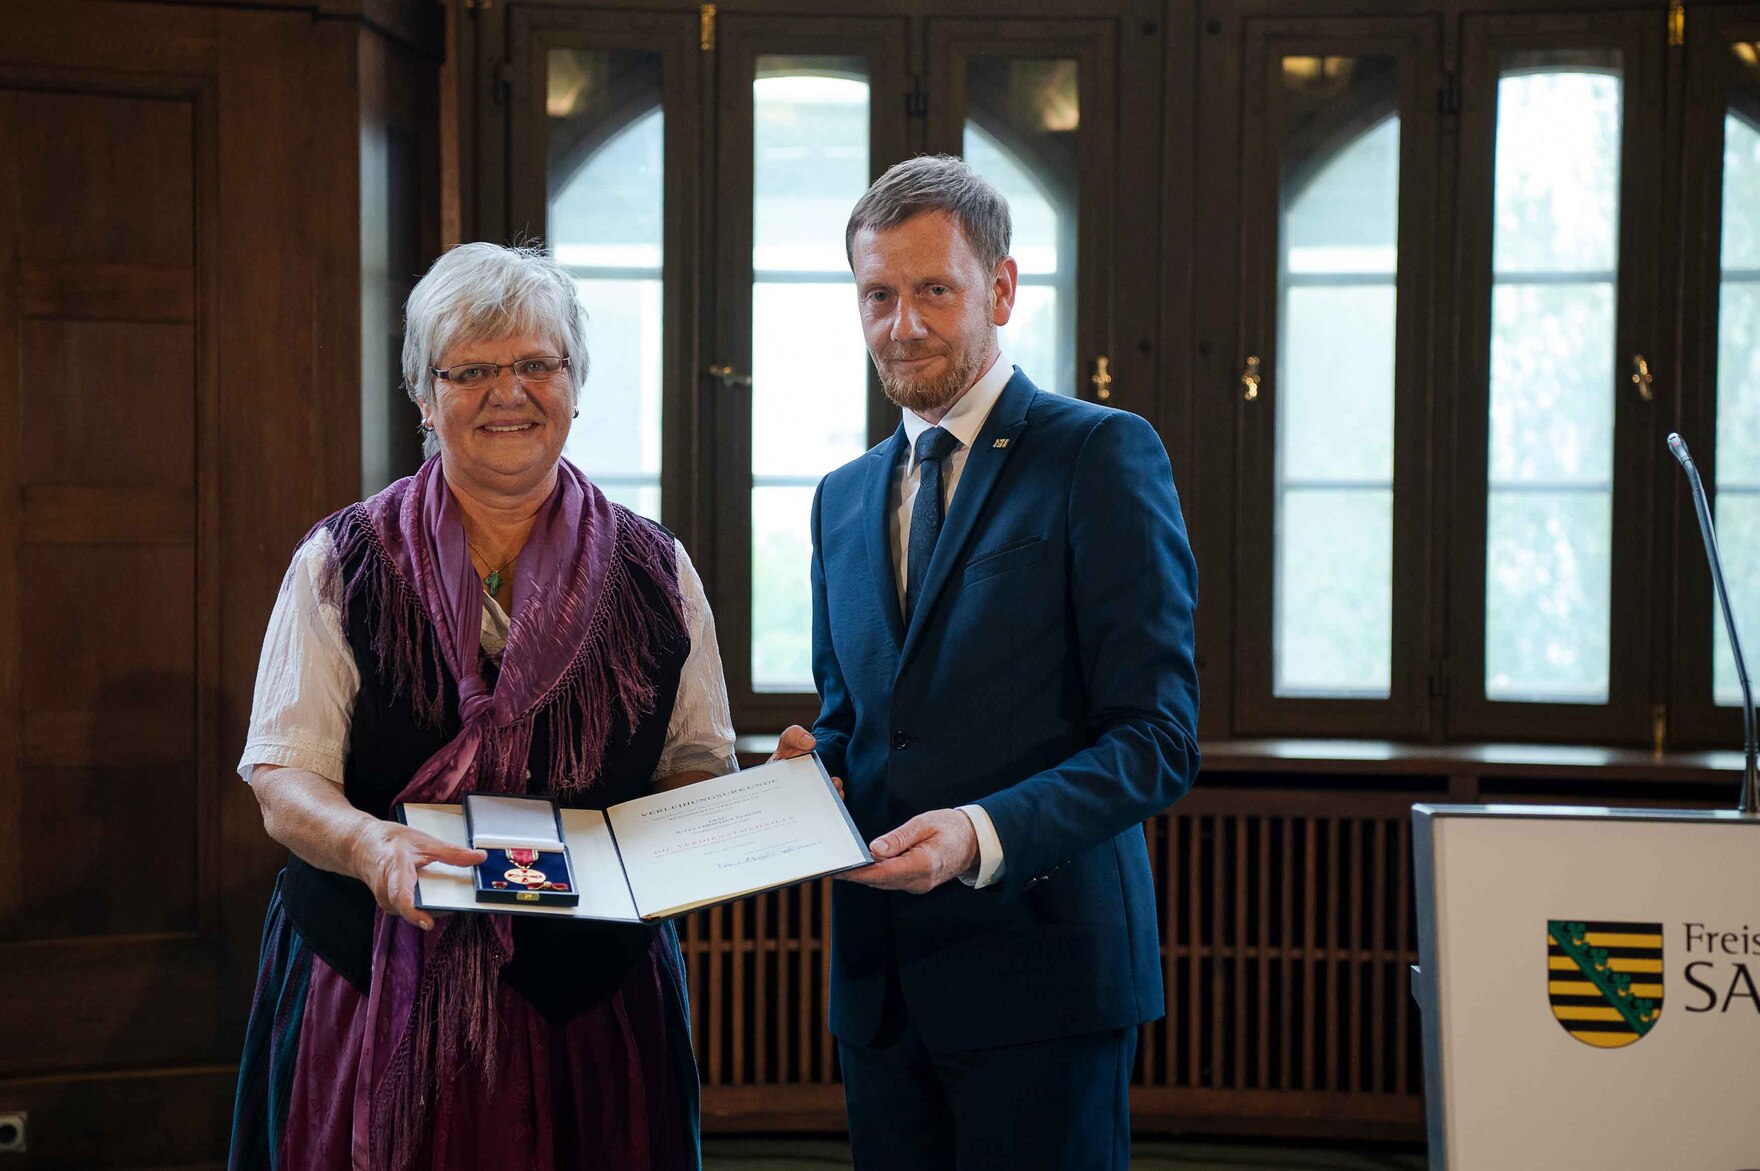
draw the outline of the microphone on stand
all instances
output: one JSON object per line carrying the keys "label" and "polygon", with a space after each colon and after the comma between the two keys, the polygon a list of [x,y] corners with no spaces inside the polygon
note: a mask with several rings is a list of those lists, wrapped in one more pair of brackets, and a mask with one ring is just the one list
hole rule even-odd
{"label": "microphone on stand", "polygon": [[1691,485],[1695,508],[1713,579],[1729,638],[1743,697],[1745,771],[1738,810],[1745,815],[1760,815],[1760,781],[1757,772],[1756,712],[1744,659],[1739,642],[1732,608],[1728,596],[1713,524],[1702,481],[1684,442],[1678,434],[1671,432],[1667,437],[1667,446],[1684,469]]}

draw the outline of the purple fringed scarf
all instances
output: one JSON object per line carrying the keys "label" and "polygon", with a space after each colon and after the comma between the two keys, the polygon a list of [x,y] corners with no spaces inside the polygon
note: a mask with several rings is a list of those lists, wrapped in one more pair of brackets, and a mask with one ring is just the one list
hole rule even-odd
{"label": "purple fringed scarf", "polygon": [[[560,796],[582,792],[595,782],[615,719],[630,727],[655,708],[655,639],[684,629],[673,544],[665,532],[614,505],[571,464],[560,460],[557,488],[541,509],[517,562],[510,630],[493,690],[480,673],[481,586],[469,559],[462,518],[436,456],[416,473],[330,521],[336,567],[353,566],[349,580],[333,577],[342,606],[368,605],[379,667],[400,691],[407,688],[420,720],[432,724],[442,716],[445,678],[457,680],[460,727],[454,739],[423,765],[395,801],[455,803],[467,791],[524,792],[535,716],[544,712],[551,732],[549,791]],[[415,1157],[429,1112],[443,1107],[448,1087],[468,1060],[494,1077],[499,973],[514,951],[508,916],[466,914],[443,917],[429,933],[381,912],[376,915],[373,969],[354,1095],[353,1164],[359,1171],[398,1171]],[[669,606],[657,613],[628,579],[633,571],[662,584]]]}

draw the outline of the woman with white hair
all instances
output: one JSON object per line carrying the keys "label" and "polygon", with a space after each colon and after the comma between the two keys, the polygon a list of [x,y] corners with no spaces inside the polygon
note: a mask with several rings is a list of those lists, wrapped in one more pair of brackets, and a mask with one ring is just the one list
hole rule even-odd
{"label": "woman with white hair", "polygon": [[230,1167],[320,1169],[679,1168],[698,1167],[697,1092],[681,959],[674,929],[477,914],[432,918],[412,903],[418,869],[432,862],[471,866],[484,859],[398,823],[399,802],[455,802],[467,791],[550,794],[567,806],[603,806],[734,769],[733,738],[711,615],[691,562],[669,532],[611,502],[562,455],[586,369],[584,326],[571,277],[542,251],[475,243],[448,251],[418,284],[407,303],[404,378],[421,413],[429,457],[417,473],[319,523],[296,551],[265,635],[242,771],[260,802],[267,832],[290,850],[265,923],[257,990],[240,1070]]}

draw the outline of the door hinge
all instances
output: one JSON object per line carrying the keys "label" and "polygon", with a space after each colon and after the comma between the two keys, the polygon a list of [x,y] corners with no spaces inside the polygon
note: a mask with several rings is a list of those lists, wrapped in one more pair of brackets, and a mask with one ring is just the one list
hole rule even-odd
{"label": "door hinge", "polygon": [[905,94],[905,111],[907,117],[926,117],[929,110],[929,96],[927,84],[923,76],[919,74],[911,76],[909,85]]}
{"label": "door hinge", "polygon": [[1458,73],[1451,71],[1444,73],[1442,84],[1438,91],[1437,103],[1439,112],[1445,114],[1457,114],[1461,111],[1462,97]]}
{"label": "door hinge", "polygon": [[1665,704],[1652,705],[1651,715],[1653,752],[1656,759],[1661,759],[1667,749],[1668,710]]}
{"label": "door hinge", "polygon": [[496,104],[506,104],[511,96],[514,78],[514,72],[512,63],[505,61],[496,63],[493,73],[493,96]]}
{"label": "door hinge", "polygon": [[711,3],[700,4],[700,50],[705,53],[714,52],[716,45],[717,6]]}
{"label": "door hinge", "polygon": [[1678,0],[1669,6],[1667,19],[1668,43],[1671,47],[1684,45],[1686,21],[1686,15],[1684,5]]}

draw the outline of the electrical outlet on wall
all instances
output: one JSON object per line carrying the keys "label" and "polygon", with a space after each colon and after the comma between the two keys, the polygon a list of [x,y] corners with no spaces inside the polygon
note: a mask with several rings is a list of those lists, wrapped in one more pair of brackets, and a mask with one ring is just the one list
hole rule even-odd
{"label": "electrical outlet on wall", "polygon": [[26,1129],[27,1113],[20,1111],[10,1112],[0,1111],[0,1154],[22,1153],[26,1151]]}

